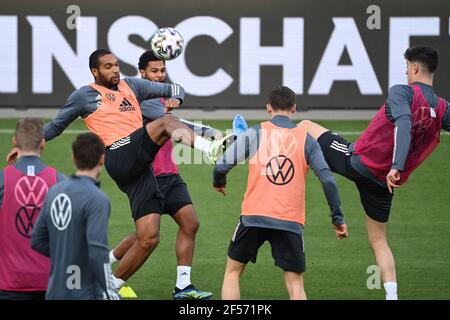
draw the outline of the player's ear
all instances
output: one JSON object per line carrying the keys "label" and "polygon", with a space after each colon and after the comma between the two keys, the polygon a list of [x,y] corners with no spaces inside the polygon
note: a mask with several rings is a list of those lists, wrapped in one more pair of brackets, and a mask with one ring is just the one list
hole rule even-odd
{"label": "player's ear", "polygon": [[94,78],[98,78],[98,69],[94,68],[91,68],[91,72],[94,77]]}
{"label": "player's ear", "polygon": [[297,107],[295,103],[291,109],[291,113],[295,113],[297,109]]}
{"label": "player's ear", "polygon": [[420,67],[421,66],[417,63],[414,63],[413,66],[413,74],[415,74],[415,75],[419,73]]}
{"label": "player's ear", "polygon": [[266,104],[266,108],[267,112],[271,114],[273,111],[272,106],[270,104]]}
{"label": "player's ear", "polygon": [[44,149],[45,145],[45,139],[42,139],[40,143],[39,147],[41,151]]}
{"label": "player's ear", "polygon": [[147,78],[145,76],[145,70],[141,69],[139,69],[140,74],[143,79]]}

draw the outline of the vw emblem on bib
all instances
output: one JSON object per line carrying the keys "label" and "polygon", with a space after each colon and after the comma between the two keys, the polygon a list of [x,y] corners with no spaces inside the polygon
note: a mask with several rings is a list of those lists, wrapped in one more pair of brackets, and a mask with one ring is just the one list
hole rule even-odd
{"label": "vw emblem on bib", "polygon": [[51,218],[54,225],[58,230],[62,231],[66,229],[70,223],[72,214],[72,210],[71,201],[69,197],[65,194],[61,193],[54,199],[51,205],[50,212]]}
{"label": "vw emblem on bib", "polygon": [[22,206],[36,206],[41,207],[45,199],[48,189],[46,182],[41,178],[37,176],[32,177],[28,176],[23,176],[25,177],[20,178],[15,187],[14,192],[15,198],[18,203]]}
{"label": "vw emblem on bib", "polygon": [[39,214],[40,208],[36,206],[22,206],[16,214],[15,223],[16,228],[19,234],[27,238],[31,238],[32,229],[33,229],[34,222]]}
{"label": "vw emblem on bib", "polygon": [[271,158],[266,167],[266,176],[271,183],[277,185],[286,185],[291,181],[294,176],[295,172],[293,162],[289,158],[284,155],[279,155]]}

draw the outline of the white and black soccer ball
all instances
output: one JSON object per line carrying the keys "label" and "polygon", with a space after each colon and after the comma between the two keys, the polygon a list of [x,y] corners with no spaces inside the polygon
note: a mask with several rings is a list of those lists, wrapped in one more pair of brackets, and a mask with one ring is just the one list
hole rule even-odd
{"label": "white and black soccer ball", "polygon": [[176,29],[169,27],[165,27],[157,30],[154,34],[151,39],[151,49],[155,55],[159,58],[163,60],[171,60],[176,58],[182,53],[184,45],[184,41],[182,36]]}

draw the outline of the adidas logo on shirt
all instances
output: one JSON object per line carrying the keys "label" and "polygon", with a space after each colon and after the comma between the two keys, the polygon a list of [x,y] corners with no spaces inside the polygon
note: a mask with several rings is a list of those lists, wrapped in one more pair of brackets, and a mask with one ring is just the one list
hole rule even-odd
{"label": "adidas logo on shirt", "polygon": [[119,110],[120,112],[135,111],[135,109],[133,105],[125,98],[124,98],[120,105]]}

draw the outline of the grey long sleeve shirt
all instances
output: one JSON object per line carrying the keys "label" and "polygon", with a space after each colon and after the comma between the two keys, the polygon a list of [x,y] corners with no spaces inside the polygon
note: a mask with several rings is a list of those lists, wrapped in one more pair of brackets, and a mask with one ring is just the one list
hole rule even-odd
{"label": "grey long sleeve shirt", "polygon": [[[96,111],[101,102],[101,94],[90,86],[84,86],[73,92],[62,107],[57,115],[51,122],[46,124],[44,128],[44,135],[46,142],[61,134],[77,117],[85,118]],[[176,84],[170,84],[157,82],[136,78],[125,78],[124,80],[130,87],[133,91],[139,103],[149,99],[161,97],[169,97],[183,101],[185,93],[183,88]],[[118,88],[110,88],[114,90]]]}
{"label": "grey long sleeve shirt", "polygon": [[33,249],[51,258],[51,269],[46,299],[97,299],[102,292],[109,299],[115,300],[119,298],[113,285],[111,269],[109,261],[109,254],[107,233],[110,210],[110,204],[108,198],[99,188],[94,180],[86,176],[73,176],[68,179],[55,185],[49,190],[40,215],[33,229],[31,243]]}
{"label": "grey long sleeve shirt", "polygon": [[[343,224],[344,220],[343,213],[340,206],[340,199],[338,189],[334,178],[324,158],[319,144],[308,134],[306,140],[304,153],[307,163],[312,169],[320,181],[329,205],[333,224]],[[244,133],[238,136],[236,141],[228,148],[222,157],[218,159],[214,169],[213,182],[214,186],[224,186],[226,183],[226,176],[232,168],[246,159],[252,157],[257,151],[259,147],[261,134],[261,126],[257,125],[250,128]],[[280,221],[276,219],[264,217],[245,217],[241,217],[244,225],[255,226],[286,230],[301,234],[302,226],[294,222]],[[284,128],[294,128],[296,125],[288,117],[282,116],[276,116],[271,121],[274,125]]]}

